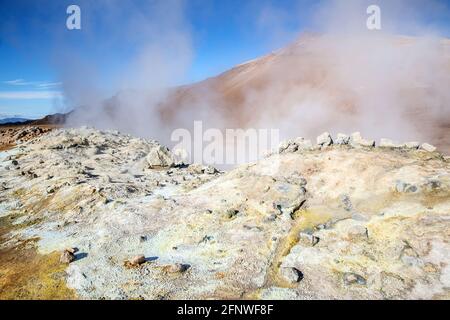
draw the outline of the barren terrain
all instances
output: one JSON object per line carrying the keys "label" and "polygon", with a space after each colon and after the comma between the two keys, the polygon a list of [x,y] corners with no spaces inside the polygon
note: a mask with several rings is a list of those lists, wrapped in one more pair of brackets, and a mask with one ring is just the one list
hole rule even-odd
{"label": "barren terrain", "polygon": [[284,142],[272,154],[257,162],[244,165],[228,172],[219,172],[212,167],[179,163],[168,149],[153,140],[145,140],[111,131],[80,128],[55,130],[0,153],[0,273],[0,298],[157,299],[234,298],[271,299],[450,299],[450,275],[450,159],[429,145],[416,143],[395,144],[386,140],[378,144],[359,135],[332,137],[326,133],[313,142],[299,138]]}

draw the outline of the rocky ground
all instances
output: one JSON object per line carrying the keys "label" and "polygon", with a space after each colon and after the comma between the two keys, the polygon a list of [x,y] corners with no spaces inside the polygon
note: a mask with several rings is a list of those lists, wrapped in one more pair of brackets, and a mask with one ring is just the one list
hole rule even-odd
{"label": "rocky ground", "polygon": [[6,150],[11,148],[18,143],[28,141],[46,133],[56,128],[56,125],[36,125],[18,124],[16,125],[0,125],[0,151]]}
{"label": "rocky ground", "polygon": [[412,142],[400,145],[385,139],[377,146],[357,133],[351,136],[339,135],[333,140],[326,132],[313,143],[301,138],[282,143],[280,149],[258,162],[244,165],[228,172],[218,172],[214,167],[178,163],[170,151],[158,143],[112,132],[82,128],[56,130],[0,153],[0,298],[157,299],[217,299],[230,298],[271,299],[450,299],[450,159],[436,151],[434,146]]}

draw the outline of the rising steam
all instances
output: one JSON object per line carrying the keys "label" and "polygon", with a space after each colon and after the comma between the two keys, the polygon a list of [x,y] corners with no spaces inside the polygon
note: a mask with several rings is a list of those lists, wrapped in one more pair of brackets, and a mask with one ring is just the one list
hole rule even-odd
{"label": "rising steam", "polygon": [[[106,92],[101,91],[102,84],[95,81],[95,72],[106,72],[89,65],[75,64],[77,70],[64,70],[69,77],[63,77],[66,95],[77,108],[69,119],[69,125],[89,124],[102,128],[112,128],[143,136],[156,138],[169,144],[170,132],[177,127],[191,128],[194,120],[203,120],[206,125],[217,128],[279,128],[284,138],[299,136],[310,137],[326,130],[334,133],[359,131],[374,138],[388,137],[393,139],[429,141],[449,150],[448,133],[450,129],[450,41],[442,38],[437,27],[432,28],[417,18],[420,12],[442,9],[438,2],[420,1],[377,1],[382,10],[382,31],[369,31],[366,27],[368,1],[323,1],[318,7],[309,29],[318,33],[302,35],[290,45],[267,56],[242,65],[213,79],[187,86],[177,87],[189,66],[192,58],[192,38],[184,13],[184,3],[177,1],[163,1],[143,12],[141,7],[135,18],[126,18],[134,23],[121,25],[121,32],[115,34],[115,28],[111,30],[111,37],[139,34],[134,41],[138,48],[134,60],[113,74],[114,79]],[[121,7],[115,2],[114,6],[103,7],[102,11],[115,18]],[[269,11],[263,10],[265,21],[271,21]],[[407,32],[415,36],[400,36]],[[152,20],[147,16],[152,12]],[[112,97],[105,99],[110,92]]]}

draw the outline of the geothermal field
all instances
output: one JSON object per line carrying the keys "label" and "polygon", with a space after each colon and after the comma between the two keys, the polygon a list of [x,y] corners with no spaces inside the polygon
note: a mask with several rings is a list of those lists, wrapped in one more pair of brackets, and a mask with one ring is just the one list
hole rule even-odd
{"label": "geothermal field", "polygon": [[102,131],[84,127],[73,129],[56,129],[1,153],[0,177],[1,195],[1,298],[180,299],[448,299],[450,282],[449,254],[450,208],[450,158],[440,153],[432,145],[413,142],[397,144],[385,139],[377,147],[375,141],[363,138],[359,133],[332,137],[326,132],[314,141],[297,138],[281,143],[280,147],[260,161],[240,166],[227,172],[221,172],[210,166],[179,163],[169,150],[154,140],[146,140],[112,131]]}
{"label": "geothermal field", "polygon": [[[379,7],[364,0],[202,1],[84,1],[66,7],[63,1],[19,1],[0,3],[0,88],[0,300],[432,300],[450,300],[450,15],[450,4],[439,0],[379,1]],[[305,301],[293,304],[300,317]],[[359,313],[350,308],[345,312],[365,316]]]}

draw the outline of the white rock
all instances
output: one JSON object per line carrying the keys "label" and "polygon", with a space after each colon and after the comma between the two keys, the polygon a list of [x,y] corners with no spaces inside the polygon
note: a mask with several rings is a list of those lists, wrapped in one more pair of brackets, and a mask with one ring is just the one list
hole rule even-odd
{"label": "white rock", "polygon": [[331,136],[329,132],[325,132],[323,133],[317,137],[317,144],[323,146],[328,146],[333,144],[333,141]]}
{"label": "white rock", "polygon": [[355,147],[373,147],[375,146],[375,142],[376,141],[372,140],[363,139],[360,132],[354,132],[356,133],[352,133],[350,140],[350,144]]}
{"label": "white rock", "polygon": [[320,240],[321,239],[315,236],[304,232],[300,232],[298,236],[300,241],[310,246],[315,246]]}
{"label": "white rock", "polygon": [[303,273],[299,270],[293,267],[282,267],[280,270],[280,272],[284,279],[285,279],[291,283],[294,284],[300,282],[303,278]]}
{"label": "white rock", "polygon": [[173,165],[174,161],[172,155],[171,155],[169,150],[165,147],[160,145],[153,148],[152,149],[149,153],[146,158],[146,160],[150,168],[159,167],[169,167]]}
{"label": "white rock", "polygon": [[203,173],[208,174],[214,174],[218,172],[216,168],[210,165],[207,165],[202,168]]}
{"label": "white rock", "polygon": [[298,137],[292,140],[289,140],[292,142],[297,144],[301,144],[304,143],[305,139],[306,138],[300,137]]}
{"label": "white rock", "polygon": [[399,148],[402,146],[392,141],[391,139],[382,138],[381,137],[379,146],[383,148]]}
{"label": "white rock", "polygon": [[402,145],[403,148],[408,149],[412,149],[414,150],[419,148],[420,147],[420,143],[418,142],[412,141],[414,142],[407,142]]}
{"label": "white rock", "polygon": [[423,143],[420,147],[421,149],[426,151],[428,152],[432,152],[436,151],[436,147],[435,147],[432,145],[427,143]]}
{"label": "white rock", "polygon": [[347,231],[348,231],[348,236],[352,238],[363,237],[367,237],[368,233],[367,229],[365,226],[361,225],[354,225],[350,227],[349,227]]}
{"label": "white rock", "polygon": [[288,152],[296,152],[298,149],[298,144],[294,141],[290,140],[289,143],[288,148],[285,150]]}
{"label": "white rock", "polygon": [[351,138],[347,135],[342,133],[338,133],[337,135],[336,144],[341,145],[347,145],[349,143],[350,139]]}
{"label": "white rock", "polygon": [[298,143],[298,149],[301,150],[311,150],[313,148],[313,144],[312,144],[311,140],[305,140],[300,143]]}
{"label": "white rock", "polygon": [[309,140],[305,140],[305,138],[301,137],[296,137],[298,138],[288,140],[281,142],[278,148],[278,153],[291,153],[295,152],[299,150],[310,150],[314,147],[313,146],[312,142]]}
{"label": "white rock", "polygon": [[279,153],[283,153],[289,146],[289,142],[287,139],[286,141],[282,141],[279,145],[278,147],[278,151]]}

